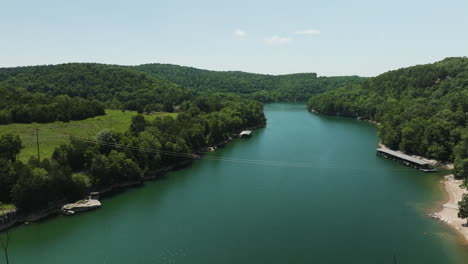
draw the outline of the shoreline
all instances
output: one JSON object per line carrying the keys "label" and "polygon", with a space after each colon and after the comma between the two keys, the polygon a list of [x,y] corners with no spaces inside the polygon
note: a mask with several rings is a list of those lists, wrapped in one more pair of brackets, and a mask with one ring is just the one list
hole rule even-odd
{"label": "shoreline", "polygon": [[[344,113],[338,112],[330,112],[328,113],[323,113],[326,115],[330,116],[345,117],[350,118],[354,118],[361,121],[365,121],[373,124],[377,126],[382,124],[374,120],[366,118],[366,117],[359,116],[351,112],[342,112]],[[318,111],[314,109],[309,109],[310,112],[319,115],[321,115],[322,114]]]}
{"label": "shoreline", "polygon": [[[193,158],[191,159],[183,160],[173,164],[155,170],[144,175],[142,179],[138,181],[125,182],[112,185],[98,191],[101,196],[108,197],[112,196],[115,194],[126,189],[143,185],[146,181],[155,181],[159,179],[169,172],[188,167],[193,163],[191,162],[198,160],[198,158]],[[0,224],[0,233],[7,231],[15,227],[42,221],[53,218],[60,214],[60,208],[69,202],[65,201],[59,201],[51,206],[37,211],[25,213],[19,212],[12,221],[4,224]],[[203,156],[205,153],[214,151],[219,148],[221,148],[238,138],[238,133],[233,133],[228,139],[218,142],[212,146],[202,147],[193,154]],[[244,128],[243,130],[255,130],[266,127],[266,123],[256,126]]]}
{"label": "shoreline", "polygon": [[[463,194],[468,193],[468,190],[462,186],[463,180],[455,178],[453,174],[444,175],[441,182],[445,198],[442,201],[438,202],[437,209],[433,209],[428,215],[431,218],[445,224],[457,233],[462,238],[461,243],[467,245],[468,245],[468,229],[467,220],[458,217],[458,202],[461,201]],[[448,169],[454,169],[454,164],[446,162],[441,162],[437,160],[429,159],[421,156],[411,155],[412,156],[425,160],[431,163],[431,165]],[[389,148],[380,142],[379,141],[379,146],[383,148]],[[406,153],[399,151],[397,151],[404,154]]]}
{"label": "shoreline", "polygon": [[[458,202],[461,201],[463,193],[468,193],[468,189],[460,187],[464,181],[455,179],[453,174],[442,176],[445,178],[439,182],[443,185],[446,198],[439,205],[436,212],[429,213],[428,216],[445,224],[456,232],[463,239],[461,242],[466,245],[468,245],[468,229],[467,220],[458,217]],[[454,169],[453,163],[446,162],[442,162],[424,157],[415,155],[409,155],[411,156],[428,161],[433,166],[440,167],[446,169]],[[346,113],[345,115],[338,113],[325,113],[328,115],[356,118],[357,120],[366,121],[377,126],[381,124],[375,121],[357,116],[353,114]],[[388,147],[380,142],[378,143],[379,147],[388,149]],[[310,112],[320,115],[318,111],[314,109],[310,109]],[[397,152],[408,155],[401,151],[397,150]]]}
{"label": "shoreline", "polygon": [[[434,159],[430,159],[422,156],[415,155],[411,155],[399,150],[393,150],[402,154],[403,154],[424,160],[428,162],[433,166],[440,167],[446,169],[454,169],[454,167],[453,163],[447,162],[442,162]],[[329,115],[333,116],[342,117],[352,118],[356,119],[360,121],[364,121],[376,125],[374,126],[378,126],[382,124],[374,120],[358,116],[356,114],[352,113],[325,113],[325,115]],[[380,148],[389,149],[391,148],[389,148],[380,141],[379,142],[378,144]],[[321,115],[321,113],[314,109],[309,109],[310,112],[319,115]]]}
{"label": "shoreline", "polygon": [[443,223],[444,223],[463,237],[463,243],[468,245],[468,226],[463,226],[467,224],[467,219],[462,219],[457,216],[458,212],[458,202],[461,201],[463,193],[468,193],[467,189],[460,187],[464,180],[456,180],[452,174],[444,176],[444,180],[440,181],[443,185],[446,196],[446,198],[440,206],[438,211],[433,213],[429,213],[428,216]]}
{"label": "shoreline", "polygon": [[[406,155],[420,159],[428,162],[433,166],[451,170],[454,169],[454,164],[452,163],[447,162],[443,162],[433,159],[429,159],[425,157],[421,156],[408,154],[402,151],[398,150],[393,150],[393,151]],[[380,141],[378,144],[380,148],[392,150]]]}

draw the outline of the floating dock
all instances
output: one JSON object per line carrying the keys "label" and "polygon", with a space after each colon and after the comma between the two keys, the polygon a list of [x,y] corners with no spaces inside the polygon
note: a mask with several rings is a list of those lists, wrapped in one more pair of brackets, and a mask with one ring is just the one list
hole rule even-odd
{"label": "floating dock", "polygon": [[239,135],[240,138],[246,138],[251,136],[252,131],[248,130],[244,130],[246,131],[242,131]]}
{"label": "floating dock", "polygon": [[410,156],[399,152],[388,149],[382,148],[378,148],[377,151],[377,155],[385,158],[399,162],[407,166],[415,168],[425,172],[433,172],[437,171],[435,168],[431,167],[430,163],[428,161]]}
{"label": "floating dock", "polygon": [[76,213],[90,210],[101,207],[101,204],[99,200],[93,199],[85,199],[87,200],[77,201],[79,202],[64,205],[61,209],[61,212],[65,215],[73,215]]}

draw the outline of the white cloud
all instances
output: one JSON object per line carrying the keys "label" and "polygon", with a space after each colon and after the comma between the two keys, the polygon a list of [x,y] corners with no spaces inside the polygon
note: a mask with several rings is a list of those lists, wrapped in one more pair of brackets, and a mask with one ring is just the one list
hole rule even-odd
{"label": "white cloud", "polygon": [[236,29],[233,34],[237,37],[241,39],[244,39],[247,35],[248,34],[244,31],[240,29]]}
{"label": "white cloud", "polygon": [[292,40],[291,38],[285,37],[281,37],[277,35],[275,35],[269,38],[265,38],[265,42],[268,44],[279,45],[283,44],[287,44],[291,42]]}
{"label": "white cloud", "polygon": [[295,34],[304,35],[317,35],[321,33],[321,31],[320,30],[312,29],[309,29],[305,30],[299,30],[295,31]]}

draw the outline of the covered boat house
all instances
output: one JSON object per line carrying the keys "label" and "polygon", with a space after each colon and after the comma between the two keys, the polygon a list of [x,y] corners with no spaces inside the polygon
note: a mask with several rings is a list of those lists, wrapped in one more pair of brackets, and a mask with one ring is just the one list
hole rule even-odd
{"label": "covered boat house", "polygon": [[429,162],[422,159],[416,158],[399,152],[388,149],[381,148],[377,148],[377,155],[382,157],[402,163],[406,165],[407,166],[411,167],[427,172],[432,172],[436,171],[436,169],[432,167],[431,167]]}

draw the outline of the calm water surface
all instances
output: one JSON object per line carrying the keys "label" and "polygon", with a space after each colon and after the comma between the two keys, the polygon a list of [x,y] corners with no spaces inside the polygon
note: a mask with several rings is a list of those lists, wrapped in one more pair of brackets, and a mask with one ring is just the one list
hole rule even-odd
{"label": "calm water surface", "polygon": [[96,211],[71,217],[59,217],[41,223],[18,227],[12,231],[11,264],[48,263],[271,263],[393,263],[394,254],[398,263],[468,263],[468,248],[460,245],[457,235],[446,227],[426,217],[426,212],[434,208],[444,198],[439,186],[440,174],[425,174],[376,157],[375,150],[378,141],[375,127],[365,122],[342,118],[316,116],[307,112],[302,104],[269,104],[264,108],[269,122],[267,128],[255,131],[253,137],[247,140],[238,140],[209,155],[235,158],[303,163],[310,163],[313,167],[294,167],[235,163],[205,160],[196,161],[191,168],[169,173],[166,180],[146,183],[144,187],[128,190],[113,198],[103,200],[103,207]]}

